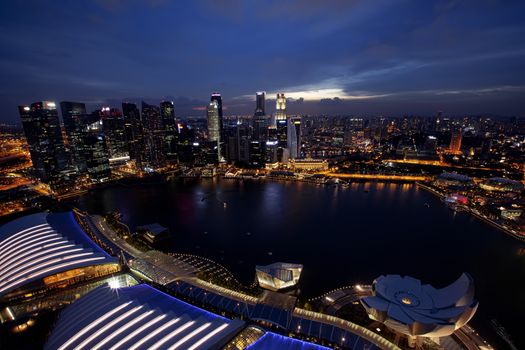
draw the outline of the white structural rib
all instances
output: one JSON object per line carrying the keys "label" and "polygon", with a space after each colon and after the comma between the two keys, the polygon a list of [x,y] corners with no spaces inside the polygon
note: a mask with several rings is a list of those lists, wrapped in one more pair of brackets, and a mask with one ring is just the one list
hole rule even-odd
{"label": "white structural rib", "polygon": [[117,336],[123,332],[127,331],[128,329],[145,318],[153,313],[155,311],[149,311],[147,312],[142,314],[138,316],[124,325],[114,332],[113,332],[97,344],[92,347],[91,350],[97,350],[99,349]]}
{"label": "white structural rib", "polygon": [[196,342],[190,347],[189,346],[188,350],[194,350],[196,349],[214,336],[219,333],[227,327],[228,325],[229,324],[225,323],[211,332],[206,335]]}
{"label": "white structural rib", "polygon": [[203,331],[211,325],[211,323],[209,322],[205,324],[196,329],[181,339],[173,345],[172,346],[168,348],[168,350],[172,350],[176,349],[180,346],[188,341]]}
{"label": "white structural rib", "polygon": [[143,308],[143,306],[138,306],[126,312],[104,326],[92,334],[73,349],[78,350],[80,350],[85,347],[85,346],[105,332],[110,329],[117,324],[131,315]]}
{"label": "white structural rib", "polygon": [[20,235],[28,231],[34,231],[38,229],[39,228],[43,228],[45,225],[47,229],[48,228],[52,228],[46,223],[38,225],[22,230],[12,235],[11,235],[0,243],[0,250],[4,248],[9,242],[13,240]]}
{"label": "white structural rib", "polygon": [[110,350],[115,350],[147,329],[166,317],[166,315],[164,314],[157,317],[138,328],[134,331],[132,332],[122,339],[120,341],[110,348]]}
{"label": "white structural rib", "polygon": [[6,250],[13,246],[13,244],[18,243],[19,243],[24,240],[27,236],[31,237],[43,231],[53,231],[52,227],[47,226],[49,227],[43,227],[29,231],[15,238],[11,236],[5,239],[2,243],[0,250],[0,254],[4,254]]}
{"label": "white structural rib", "polygon": [[4,263],[0,265],[0,269],[5,269],[12,264],[23,258],[27,256],[31,257],[33,253],[46,248],[52,246],[60,244],[69,243],[69,242],[61,237],[57,237],[41,241],[40,241],[18,252],[18,255],[15,256],[8,260]]}
{"label": "white structural rib", "polygon": [[25,242],[18,242],[15,246],[11,247],[1,254],[2,258],[0,261],[0,263],[4,263],[10,257],[21,252],[23,248],[28,249],[27,246],[34,246],[35,243],[43,239],[51,237],[58,237],[63,238],[59,234],[54,231],[45,231],[40,233],[23,240]]}
{"label": "white structural rib", "polygon": [[134,350],[138,348],[142,345],[172,325],[176,323],[181,319],[179,318],[175,319],[173,319],[169,321],[162,326],[158,328],[154,331],[149,334],[131,347],[130,346],[129,350]]}
{"label": "white structural rib", "polygon": [[[95,257],[91,258],[76,260],[70,262],[57,265],[53,266],[53,267],[42,270],[32,274],[24,278],[22,278],[0,289],[0,292],[2,292],[25,281],[38,276],[43,275],[49,272],[50,271],[61,269],[61,268],[70,266],[81,263],[99,260],[106,259],[103,257]],[[63,259],[59,259],[57,260],[61,260]]]}
{"label": "white structural rib", "polygon": [[[84,250],[83,248],[77,248],[73,249],[69,249],[56,252],[46,255],[37,259],[30,259],[31,257],[24,259],[24,261],[29,259],[29,262],[18,267],[14,269],[10,268],[0,272],[0,278],[2,279],[7,278],[17,272],[26,269],[30,266],[53,257]],[[90,255],[88,252],[83,255]],[[44,254],[49,252],[44,251]],[[16,264],[20,266],[20,263]],[[56,250],[59,248],[52,249]],[[42,255],[41,253],[37,255]],[[63,248],[65,247],[58,247]]]}
{"label": "white structural rib", "polygon": [[122,304],[110,311],[95,320],[86,326],[73,336],[71,338],[58,348],[58,350],[64,350],[70,345],[92,329],[97,326],[116,313],[131,304],[131,301],[126,303]]}
{"label": "white structural rib", "polygon": [[[52,248],[43,247],[39,247],[32,250],[29,254],[31,254],[29,257],[27,253],[20,255],[22,256],[18,256],[14,264],[9,264],[4,268],[0,268],[0,278],[3,277],[3,274],[20,265],[29,260],[34,261],[33,259],[45,254],[62,249],[72,247],[76,244],[65,244],[68,241],[59,242],[66,245],[61,246]],[[34,255],[30,253],[36,252]],[[83,250],[80,247],[79,250]]]}
{"label": "white structural rib", "polygon": [[154,344],[150,347],[147,349],[151,350],[155,350],[162,346],[165,343],[174,337],[193,325],[196,321],[189,321],[184,324],[173,331],[169,333]]}
{"label": "white structural rib", "polygon": [[89,255],[93,255],[93,252],[85,252],[87,253],[82,253],[64,256],[47,261],[35,266],[33,266],[20,273],[14,275],[9,278],[5,279],[0,282],[0,287],[12,281],[13,281],[22,276],[38,270],[50,265],[53,265],[62,261],[72,259],[77,257]]}
{"label": "white structural rib", "polygon": [[40,230],[34,231],[27,233],[28,236],[22,238],[22,236],[6,245],[0,252],[0,254],[4,256],[18,247],[22,246],[23,244],[24,243],[33,239],[36,237],[50,233],[55,233],[57,232],[50,228],[45,228]]}

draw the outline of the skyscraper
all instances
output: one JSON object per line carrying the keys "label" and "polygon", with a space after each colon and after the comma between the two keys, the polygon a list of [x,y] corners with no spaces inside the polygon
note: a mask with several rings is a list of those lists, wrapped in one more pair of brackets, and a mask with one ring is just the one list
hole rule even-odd
{"label": "skyscraper", "polygon": [[295,159],[300,157],[301,145],[301,120],[300,116],[296,116],[288,118],[287,125],[287,146],[289,150],[289,154],[291,159]]}
{"label": "skyscraper", "polygon": [[108,148],[104,133],[104,129],[102,117],[100,113],[94,112],[87,119],[83,137],[83,141],[85,146],[84,151],[88,174],[91,181],[97,183],[109,180],[111,176],[111,170],[109,162],[109,155]]}
{"label": "skyscraper", "polygon": [[207,127],[208,131],[208,141],[217,144],[217,160],[220,160],[221,154],[220,143],[221,145],[221,135],[220,122],[219,109],[219,105],[217,101],[212,99],[207,108],[207,119],[208,123]]}
{"label": "skyscraper", "polygon": [[86,124],[86,109],[84,103],[76,102],[61,102],[60,105],[63,120],[68,141],[68,145],[72,160],[72,164],[78,173],[84,173],[87,169],[84,139]]}
{"label": "skyscraper", "polygon": [[123,102],[122,106],[124,122],[124,127],[129,153],[130,159],[134,160],[138,168],[142,168],[143,158],[143,129],[141,121],[140,111],[134,103]]}
{"label": "skyscraper", "polygon": [[456,130],[458,131],[453,132],[451,136],[450,146],[449,148],[451,153],[454,154],[460,154],[461,152],[462,135],[462,131],[460,130]]}
{"label": "skyscraper", "polygon": [[142,102],[142,121],[144,129],[145,162],[147,166],[150,170],[165,166],[164,142],[165,136],[159,107]]}
{"label": "skyscraper", "polygon": [[103,126],[103,130],[111,164],[123,159],[128,159],[129,155],[128,148],[126,140],[126,136],[124,120],[122,114],[118,109],[107,107],[102,107],[102,109],[93,113],[99,113]]}
{"label": "skyscraper", "polygon": [[265,92],[257,92],[256,95],[256,105],[255,116],[264,116],[266,115],[265,110]]}
{"label": "skyscraper", "polygon": [[286,119],[286,99],[284,93],[279,93],[277,94],[276,103],[276,111],[275,116],[276,114],[276,120],[281,120]]}
{"label": "skyscraper", "polygon": [[222,137],[223,127],[223,111],[222,98],[220,93],[212,93],[211,98],[211,102],[215,101],[217,102],[219,126],[219,132],[221,135]]}
{"label": "skyscraper", "polygon": [[174,105],[172,101],[162,101],[160,105],[161,113],[161,118],[164,130],[164,142],[165,152],[167,159],[172,160],[177,160],[177,151],[176,151],[178,139],[178,133],[177,122],[175,118],[174,109]]}
{"label": "skyscraper", "polygon": [[259,141],[265,143],[268,138],[268,131],[269,121],[265,113],[265,92],[256,92],[256,107],[253,120],[253,140]]}
{"label": "skyscraper", "polygon": [[42,181],[50,184],[52,188],[57,188],[61,177],[61,172],[68,169],[69,161],[62,136],[58,115],[55,103],[50,101],[34,102],[29,106],[19,106],[19,111],[21,118],[36,176],[40,178]]}

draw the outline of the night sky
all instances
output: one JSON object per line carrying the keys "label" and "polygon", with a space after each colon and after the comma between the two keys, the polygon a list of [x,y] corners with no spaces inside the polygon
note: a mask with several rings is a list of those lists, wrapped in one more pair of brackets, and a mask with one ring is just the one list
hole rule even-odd
{"label": "night sky", "polygon": [[[439,109],[450,115],[478,114],[525,115],[525,1],[432,1],[374,0],[266,1],[220,0],[200,1],[124,0],[16,1],[2,0],[0,6],[0,122],[18,122],[17,105],[42,100],[87,102],[89,109],[106,105],[119,106],[122,100],[144,100],[154,104],[165,98],[174,100],[177,116],[201,115],[211,92],[222,92],[227,114],[253,113],[255,91],[267,91],[269,101],[278,90],[287,93],[290,113],[362,115],[436,114]],[[270,102],[267,109],[272,113],[274,105]]]}

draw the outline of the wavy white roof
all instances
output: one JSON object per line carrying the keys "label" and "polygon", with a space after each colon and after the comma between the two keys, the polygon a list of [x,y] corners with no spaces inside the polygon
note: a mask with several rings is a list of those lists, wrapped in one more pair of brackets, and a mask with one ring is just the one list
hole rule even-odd
{"label": "wavy white roof", "polygon": [[79,226],[73,217],[71,212],[58,214],[38,213],[19,218],[0,227],[0,297],[19,289],[23,289],[26,284],[37,281],[54,274],[81,267],[111,263],[115,263],[116,259],[112,258],[91,241]]}
{"label": "wavy white roof", "polygon": [[244,326],[244,322],[239,320],[230,320],[195,307],[144,284],[131,287],[113,290],[106,286],[99,287],[65,309],[61,314],[55,327],[44,348],[64,350],[69,349],[110,349],[114,350],[121,349],[135,350],[140,349],[200,350],[214,348],[225,343]]}

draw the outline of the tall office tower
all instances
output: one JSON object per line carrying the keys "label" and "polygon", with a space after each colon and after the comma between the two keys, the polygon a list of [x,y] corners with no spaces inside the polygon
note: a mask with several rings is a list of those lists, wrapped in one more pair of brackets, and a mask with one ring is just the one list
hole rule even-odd
{"label": "tall office tower", "polygon": [[165,150],[166,158],[170,160],[177,160],[177,153],[178,131],[177,122],[175,118],[174,109],[174,105],[172,101],[162,101],[160,105],[162,122],[165,134],[164,144]]}
{"label": "tall office tower", "polygon": [[452,133],[451,137],[450,146],[449,148],[451,153],[456,154],[460,154],[461,152],[462,134],[461,129],[458,130]]}
{"label": "tall office tower", "polygon": [[124,122],[124,127],[129,153],[130,159],[134,160],[138,168],[142,168],[143,158],[143,129],[141,120],[140,111],[134,103],[123,102],[122,106]]}
{"label": "tall office tower", "polygon": [[164,144],[165,135],[160,113],[160,108],[157,106],[147,104],[142,101],[142,122],[144,130],[145,162],[147,167],[151,170],[165,166]]}
{"label": "tall office tower", "polygon": [[29,106],[19,106],[19,111],[30,152],[31,157],[36,176],[40,178],[43,182],[49,183],[54,190],[60,186],[61,172],[68,170],[69,161],[62,136],[58,115],[55,103],[50,101],[34,102]]}
{"label": "tall office tower", "polygon": [[216,143],[217,147],[217,160],[220,160],[221,156],[221,129],[220,124],[219,105],[217,101],[212,99],[207,108],[207,119],[208,123],[207,127],[208,131],[208,141]]}
{"label": "tall office tower", "polygon": [[270,126],[268,129],[268,140],[266,143],[265,151],[266,157],[266,163],[275,163],[278,161],[277,157],[278,145],[277,128],[274,126]]}
{"label": "tall office tower", "polygon": [[83,136],[84,146],[84,152],[86,160],[87,170],[90,180],[95,183],[105,182],[111,178],[111,170],[109,162],[109,154],[106,140],[104,134],[104,129],[102,117],[99,113],[93,113],[86,119],[86,123]]}
{"label": "tall office tower", "polygon": [[210,102],[216,101],[217,102],[219,123],[219,132],[222,137],[223,127],[223,111],[222,98],[220,93],[212,93]]}
{"label": "tall office tower", "polygon": [[259,141],[263,143],[267,141],[268,137],[268,131],[269,121],[265,113],[265,92],[256,92],[256,107],[252,124],[253,128],[253,140]]}
{"label": "tall office tower", "polygon": [[257,92],[256,95],[256,105],[255,116],[264,116],[266,115],[265,110],[265,92]]}
{"label": "tall office tower", "polygon": [[120,163],[129,159],[129,153],[126,138],[125,123],[122,114],[118,109],[107,107],[103,107],[98,111],[93,112],[98,113],[103,125],[103,130],[109,155],[110,164]]}
{"label": "tall office tower", "polygon": [[302,117],[298,116],[288,118],[287,125],[287,146],[289,150],[289,154],[291,159],[295,159],[300,157],[301,147],[301,118]]}
{"label": "tall office tower", "polygon": [[263,168],[265,165],[265,142],[255,140],[251,140],[249,143],[249,163],[251,167],[259,168]]}
{"label": "tall office tower", "polygon": [[87,119],[85,104],[78,102],[68,102],[60,102],[60,106],[61,110],[70,152],[72,160],[72,164],[78,173],[83,173],[87,171],[85,148],[84,141],[84,136],[86,125],[86,117]]}
{"label": "tall office tower", "polygon": [[276,121],[286,119],[286,99],[284,93],[279,93],[277,94],[276,103],[276,114],[275,112],[276,117]]}

